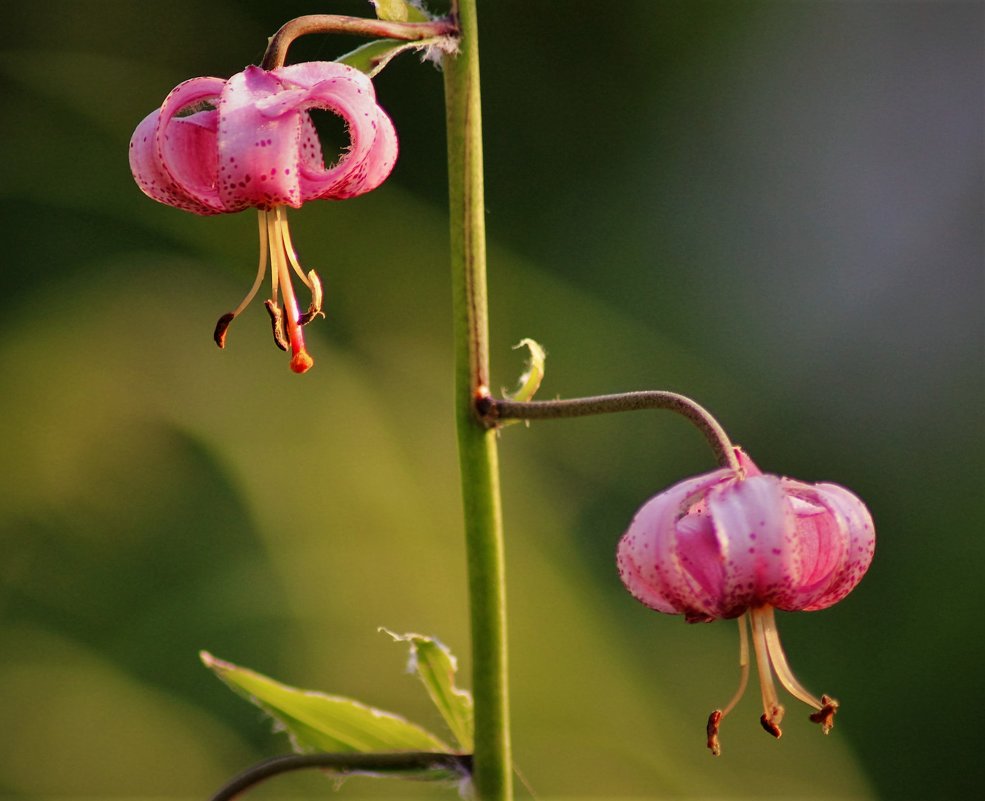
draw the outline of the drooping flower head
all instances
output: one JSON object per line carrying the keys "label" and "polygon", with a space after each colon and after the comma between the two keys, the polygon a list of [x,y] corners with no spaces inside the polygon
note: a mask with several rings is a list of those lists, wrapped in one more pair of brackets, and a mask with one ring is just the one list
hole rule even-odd
{"label": "drooping flower head", "polygon": [[830,483],[812,484],[762,473],[741,450],[736,449],[740,469],[722,469],[683,481],[649,500],[638,512],[618,545],[617,562],[622,582],[639,601],[660,612],[683,615],[688,622],[739,618],[741,680],[738,692],[723,710],[714,710],[708,721],[708,746],[717,755],[720,720],[735,707],[745,688],[749,671],[747,620],[751,625],[764,709],[761,723],[766,730],[778,738],[783,711],[773,681],[774,674],[790,693],[816,710],[810,718],[829,732],[838,703],[826,695],[817,698],[805,689],[793,675],[779,641],[773,609],[815,611],[839,602],[857,585],[871,562],[876,532],[865,504],[845,488]]}
{"label": "drooping flower head", "polygon": [[[308,200],[350,198],[372,190],[388,176],[397,157],[397,139],[391,120],[377,104],[371,80],[356,69],[334,62],[312,62],[266,70],[252,66],[226,80],[209,77],[194,78],[175,87],[162,104],[138,125],[130,141],[130,166],[140,190],[155,200],[200,215],[237,212],[250,207],[258,208],[261,249],[257,279],[241,305],[218,320],[215,342],[223,348],[227,327],[255,296],[266,271],[268,250],[271,264],[272,294],[266,305],[278,346],[292,351],[291,368],[304,373],[313,363],[305,348],[301,327],[321,314],[321,284],[315,272],[302,270],[290,238],[284,206],[299,207]],[[326,109],[345,121],[350,142],[336,163],[326,166],[320,141],[310,115],[311,109]],[[312,301],[306,313],[300,313],[291,282],[292,269],[311,290]]]}

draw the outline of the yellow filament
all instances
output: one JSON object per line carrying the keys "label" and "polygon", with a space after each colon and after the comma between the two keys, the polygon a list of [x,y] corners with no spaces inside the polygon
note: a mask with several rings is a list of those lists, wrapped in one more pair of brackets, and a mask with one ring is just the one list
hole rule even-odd
{"label": "yellow filament", "polygon": [[266,212],[261,209],[258,213],[260,248],[259,264],[255,280],[251,288],[243,300],[235,309],[232,313],[233,317],[237,316],[246,308],[256,295],[265,276],[267,265],[268,239],[266,217]]}
{"label": "yellow filament", "polygon": [[721,712],[722,719],[736,706],[746,690],[750,673],[750,667],[748,635],[745,612],[738,620],[740,636],[740,654],[739,658],[740,674],[739,687],[731,699]]}
{"label": "yellow filament", "polygon": [[766,606],[763,611],[763,626],[768,653],[772,665],[780,682],[793,696],[812,707],[819,710],[823,707],[821,701],[803,687],[793,674],[781,645],[775,620],[775,612],[772,606]]}
{"label": "yellow filament", "polygon": [[278,304],[278,297],[279,282],[281,278],[280,262],[283,260],[283,244],[280,235],[279,229],[276,223],[276,218],[268,212],[262,212],[266,218],[266,223],[269,237],[271,262],[271,282],[272,290],[271,299],[274,304]]}
{"label": "yellow filament", "polygon": [[296,273],[309,289],[313,289],[312,284],[308,277],[304,272],[297,258],[296,252],[292,242],[286,218],[286,213],[283,206],[277,206],[275,210],[277,226],[278,226],[283,243],[283,249],[292,267]]}
{"label": "yellow filament", "polygon": [[289,330],[297,323],[297,309],[290,277],[290,271],[285,254],[285,245],[282,235],[282,229],[277,218],[268,214],[268,223],[271,235],[271,246],[270,250],[272,263],[271,269],[273,288],[273,299],[276,304],[278,289],[284,300],[285,312],[287,316],[286,322]]}
{"label": "yellow filament", "polygon": [[751,618],[752,628],[752,636],[756,657],[765,717],[768,722],[778,726],[783,715],[783,708],[779,703],[771,669],[763,618],[771,607],[767,606],[756,609],[751,609],[749,613]]}

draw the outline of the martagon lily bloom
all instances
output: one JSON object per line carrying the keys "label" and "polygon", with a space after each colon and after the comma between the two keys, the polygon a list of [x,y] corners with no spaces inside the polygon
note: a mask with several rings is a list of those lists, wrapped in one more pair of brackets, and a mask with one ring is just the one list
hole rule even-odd
{"label": "martagon lily bloom", "polygon": [[[259,210],[260,258],[255,284],[237,308],[219,319],[214,340],[223,348],[227,327],[255,296],[265,276],[269,251],[272,292],[266,304],[278,348],[292,350],[291,369],[302,374],[314,364],[306,349],[301,328],[316,316],[323,316],[321,283],[314,271],[303,271],[289,235],[284,206],[299,207],[308,200],[350,198],[373,190],[389,175],[397,157],[397,140],[392,121],[377,104],[373,85],[366,75],[348,66],[333,62],[307,62],[268,71],[252,66],[226,80],[212,77],[193,78],[177,86],[159,107],[138,124],[130,143],[130,166],[139,188],[152,199],[200,215],[236,212],[252,207]],[[350,142],[336,163],[326,166],[318,136],[309,111],[324,108],[345,121]],[[292,269],[311,291],[311,305],[301,314],[291,283]]]}
{"label": "martagon lily bloom", "polygon": [[735,707],[745,690],[750,670],[747,623],[751,626],[763,702],[762,728],[779,738],[783,712],[774,683],[774,675],[793,696],[815,710],[809,717],[829,733],[839,703],[825,694],[818,698],[802,686],[791,671],[779,639],[773,609],[810,611],[826,608],[841,600],[856,586],[868,568],[874,552],[875,534],[871,516],[862,501],[844,487],[829,483],[811,484],[763,473],[738,448],[739,470],[722,469],[683,481],[651,499],[638,512],[618,546],[617,562],[623,583],[638,600],[659,612],[684,615],[687,623],[739,618],[741,685],[725,708],[712,712],[707,725],[708,746],[716,756],[720,753],[718,731],[721,720]]}

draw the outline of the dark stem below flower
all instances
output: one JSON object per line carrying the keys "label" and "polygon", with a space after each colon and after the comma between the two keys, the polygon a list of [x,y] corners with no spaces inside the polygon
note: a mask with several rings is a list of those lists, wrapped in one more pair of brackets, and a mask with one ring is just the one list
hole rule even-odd
{"label": "dark stem below flower", "polygon": [[230,781],[211,797],[210,801],[231,801],[265,780],[284,773],[312,768],[332,771],[339,774],[363,773],[384,774],[425,772],[435,770],[451,771],[465,778],[471,776],[472,758],[470,754],[455,754],[436,752],[395,752],[391,753],[336,753],[292,754],[271,758],[251,766]]}
{"label": "dark stem below flower", "polygon": [[458,28],[453,21],[445,19],[416,23],[387,21],[375,19],[330,14],[326,15],[309,15],[298,17],[284,24],[270,40],[260,65],[263,70],[270,70],[283,66],[286,59],[287,51],[293,41],[301,36],[319,33],[323,34],[340,33],[375,38],[386,38],[404,41],[414,41],[458,34]]}
{"label": "dark stem below flower", "polygon": [[475,397],[475,410],[480,420],[489,427],[495,427],[501,420],[535,420],[568,418],[620,412],[653,409],[662,409],[676,412],[692,422],[705,437],[715,454],[721,466],[739,470],[739,465],[732,442],[724,430],[711,414],[696,402],[686,396],[666,391],[640,391],[562,400],[521,402],[494,398],[484,388],[480,388]]}

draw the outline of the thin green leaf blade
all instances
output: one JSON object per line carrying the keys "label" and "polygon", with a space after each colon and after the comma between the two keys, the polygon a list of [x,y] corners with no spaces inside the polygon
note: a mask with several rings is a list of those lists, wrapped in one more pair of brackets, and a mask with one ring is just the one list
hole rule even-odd
{"label": "thin green leaf blade", "polygon": [[473,699],[470,692],[456,686],[457,660],[448,647],[435,638],[412,633],[399,635],[384,629],[395,641],[408,643],[410,647],[409,670],[417,674],[463,752],[472,752],[474,726]]}
{"label": "thin green leaf blade", "polygon": [[254,671],[218,659],[202,651],[202,662],[232,689],[246,698],[283,724],[290,736],[295,749],[302,752],[317,751],[356,752],[412,751],[452,752],[449,746],[433,734],[397,715],[374,708],[348,698],[295,688],[281,683]]}
{"label": "thin green leaf blade", "polygon": [[421,50],[436,43],[438,39],[427,39],[411,41],[405,41],[386,39],[382,39],[366,43],[339,57],[335,60],[359,70],[370,77],[374,77],[378,73],[395,57],[406,50]]}

